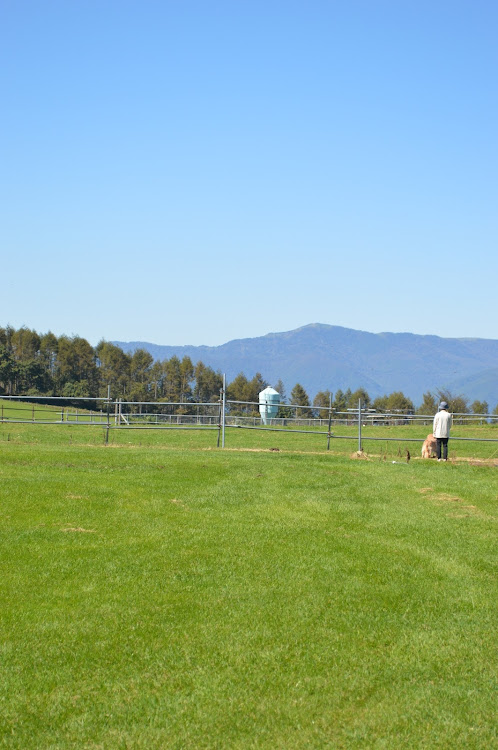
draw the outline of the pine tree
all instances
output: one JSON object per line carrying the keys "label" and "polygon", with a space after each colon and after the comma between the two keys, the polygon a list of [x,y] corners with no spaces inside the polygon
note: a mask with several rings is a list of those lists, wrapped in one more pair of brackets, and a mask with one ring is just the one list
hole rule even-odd
{"label": "pine tree", "polygon": [[335,394],[335,397],[333,401],[333,406],[334,412],[342,412],[346,410],[347,406],[347,400],[346,396],[341,389],[338,389]]}
{"label": "pine tree", "polygon": [[[309,407],[310,403],[309,396],[301,384],[297,383],[292,390],[290,397],[292,406]],[[312,412],[310,408],[298,408],[296,411],[296,418],[308,418],[312,416]]]}
{"label": "pine tree", "polygon": [[437,406],[436,397],[429,391],[423,394],[423,400],[421,405],[416,409],[416,414],[427,416],[433,416],[437,411]]}
{"label": "pine tree", "polygon": [[414,414],[414,406],[412,401],[401,392],[392,392],[387,398],[387,411],[397,411],[402,412],[406,414]]}
{"label": "pine tree", "polygon": [[332,399],[333,394],[328,390],[323,391],[319,391],[316,395],[313,401],[313,407],[320,407],[315,410],[315,417],[324,419],[328,418],[330,404]]}
{"label": "pine tree", "polygon": [[489,414],[489,406],[487,402],[483,401],[475,400],[470,407],[471,413],[476,414]]}
{"label": "pine tree", "polygon": [[284,385],[281,379],[279,379],[276,384],[272,387],[280,394],[280,402],[281,404],[285,403],[287,396],[286,398],[286,393]]}
{"label": "pine tree", "polygon": [[354,392],[350,394],[347,400],[347,404],[348,408],[353,409],[358,409],[358,404],[360,400],[361,402],[362,408],[368,408],[371,400],[369,395],[367,391],[363,388],[359,388]]}

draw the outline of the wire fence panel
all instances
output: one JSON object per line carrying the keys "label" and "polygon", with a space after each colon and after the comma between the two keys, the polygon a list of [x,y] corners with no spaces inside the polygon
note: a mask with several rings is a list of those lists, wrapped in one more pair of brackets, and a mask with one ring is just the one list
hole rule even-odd
{"label": "wire fence panel", "polygon": [[[332,441],[356,441],[360,451],[364,441],[423,443],[425,437],[374,435],[363,433],[362,429],[399,427],[402,431],[405,426],[425,426],[432,432],[433,416],[395,411],[380,413],[364,409],[360,402],[357,409],[336,412],[330,407],[313,407],[294,404],[281,404],[279,408],[286,411],[286,415],[264,420],[259,413],[260,402],[227,400],[223,388],[218,401],[198,403],[190,401],[169,402],[159,401],[130,401],[100,397],[96,398],[72,398],[22,395],[0,397],[0,423],[95,427],[103,428],[106,432],[106,443],[111,430],[210,430],[218,432],[217,446],[225,446],[225,429],[234,429],[320,436],[327,438],[327,450]],[[453,426],[498,426],[498,414],[453,414]],[[497,443],[498,438],[452,436],[450,440],[483,443]],[[337,434],[345,429],[350,429],[352,434]]]}

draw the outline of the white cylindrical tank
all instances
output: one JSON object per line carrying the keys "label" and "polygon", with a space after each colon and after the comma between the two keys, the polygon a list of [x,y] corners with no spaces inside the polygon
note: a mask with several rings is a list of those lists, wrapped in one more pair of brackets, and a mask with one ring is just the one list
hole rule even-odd
{"label": "white cylindrical tank", "polygon": [[271,419],[275,418],[278,412],[280,401],[280,395],[277,391],[270,387],[268,387],[259,393],[259,408],[262,424],[269,424]]}

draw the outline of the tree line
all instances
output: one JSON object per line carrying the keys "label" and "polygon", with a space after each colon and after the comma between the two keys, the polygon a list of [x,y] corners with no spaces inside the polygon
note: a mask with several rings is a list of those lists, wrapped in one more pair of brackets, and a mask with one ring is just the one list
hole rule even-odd
{"label": "tree line", "polygon": [[[366,390],[362,388],[352,391],[348,389],[344,392],[339,389],[333,394],[328,390],[317,393],[311,405],[307,395],[303,388],[297,383],[291,394],[291,404],[302,404],[303,408],[299,410],[299,416],[308,417],[312,416],[326,418],[330,405],[334,414],[357,409],[360,401],[364,410],[370,410],[384,414],[388,413],[410,415],[432,415],[437,412],[439,403],[445,400],[448,404],[451,412],[461,414],[489,414],[489,406],[487,402],[475,400],[471,403],[465,396],[452,394],[449,390],[438,389],[433,393],[429,391],[423,394],[423,401],[416,409],[411,399],[404,395],[400,390],[372,399]],[[493,413],[498,415],[498,404]]]}
{"label": "tree line", "polygon": [[[180,360],[176,355],[160,362],[144,349],[138,349],[133,353],[128,353],[115,344],[102,340],[93,348],[85,338],[79,336],[55,335],[51,332],[40,334],[26,327],[17,329],[8,326],[0,329],[0,394],[72,398],[106,398],[110,385],[111,398],[137,402],[172,402],[178,404],[177,411],[182,411],[180,404],[213,403],[218,402],[223,382],[222,374],[199,361],[195,365],[187,355]],[[318,392],[312,402],[302,385],[296,383],[291,392],[289,402],[298,406],[297,415],[301,417],[327,417],[330,405],[335,413],[357,408],[360,399],[365,409],[371,408],[381,412],[394,412],[430,414],[435,413],[439,400],[447,400],[453,412],[486,414],[490,411],[487,402],[474,401],[470,406],[467,398],[440,391],[424,394],[422,404],[416,410],[412,401],[401,392],[395,392],[372,400],[365,389]],[[240,373],[227,386],[227,399],[231,401],[231,414],[257,414],[258,395],[268,384],[259,372],[249,379],[244,373]],[[282,404],[278,416],[295,416],[289,405],[284,385],[280,379],[274,387],[281,395]]]}

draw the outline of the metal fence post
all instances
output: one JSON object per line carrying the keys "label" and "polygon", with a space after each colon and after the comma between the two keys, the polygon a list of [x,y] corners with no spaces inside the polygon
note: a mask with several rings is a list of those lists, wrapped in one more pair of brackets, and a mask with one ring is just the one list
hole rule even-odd
{"label": "metal fence post", "polygon": [[226,376],[227,375],[223,374],[223,388],[222,411],[222,448],[226,447],[225,446],[225,433],[226,411]]}
{"label": "metal fence post", "polygon": [[327,449],[329,452],[330,448],[331,429],[332,413],[332,394],[330,394],[329,401],[329,409],[328,428]]}
{"label": "metal fence post", "polygon": [[108,384],[107,405],[107,419],[106,434],[106,438],[105,442],[107,446],[109,440],[110,418],[110,394],[111,388],[110,384]]}
{"label": "metal fence post", "polygon": [[361,422],[362,416],[361,403],[361,399],[359,399],[358,406],[358,451],[360,452],[362,451],[361,430]]}
{"label": "metal fence post", "polygon": [[221,434],[222,414],[222,389],[220,389],[219,398],[219,406],[218,423],[218,427],[217,446],[219,449],[220,445]]}

